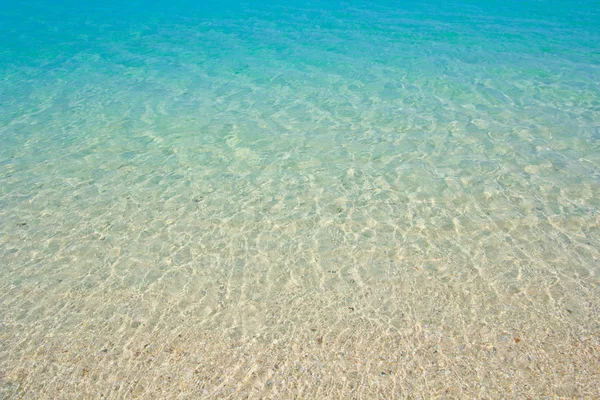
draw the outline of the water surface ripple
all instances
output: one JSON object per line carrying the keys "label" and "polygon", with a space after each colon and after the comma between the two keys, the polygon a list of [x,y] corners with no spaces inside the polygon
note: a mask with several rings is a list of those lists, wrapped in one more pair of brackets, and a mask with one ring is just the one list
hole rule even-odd
{"label": "water surface ripple", "polygon": [[390,1],[254,2],[200,6],[181,1],[142,3],[40,1],[6,6],[0,19],[0,398],[308,398],[591,398],[600,397],[600,13],[597,2],[529,1],[517,5],[463,0],[406,4]]}

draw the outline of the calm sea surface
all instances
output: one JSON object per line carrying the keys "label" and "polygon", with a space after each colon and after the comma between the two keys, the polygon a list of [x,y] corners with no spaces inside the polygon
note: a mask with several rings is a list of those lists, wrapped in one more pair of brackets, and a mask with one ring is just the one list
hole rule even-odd
{"label": "calm sea surface", "polygon": [[0,399],[111,398],[307,398],[600,398],[600,4],[596,1],[364,1],[250,1],[200,5],[195,2],[45,1],[3,2],[0,11]]}

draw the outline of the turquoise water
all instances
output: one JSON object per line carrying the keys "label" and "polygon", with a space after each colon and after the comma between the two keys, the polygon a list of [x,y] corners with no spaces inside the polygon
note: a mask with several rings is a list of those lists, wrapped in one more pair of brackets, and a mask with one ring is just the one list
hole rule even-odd
{"label": "turquoise water", "polygon": [[250,2],[200,6],[191,2],[31,2],[27,5],[3,5],[0,30],[0,398],[422,398],[539,398],[600,396],[600,6],[595,1],[526,1],[521,3],[457,1]]}

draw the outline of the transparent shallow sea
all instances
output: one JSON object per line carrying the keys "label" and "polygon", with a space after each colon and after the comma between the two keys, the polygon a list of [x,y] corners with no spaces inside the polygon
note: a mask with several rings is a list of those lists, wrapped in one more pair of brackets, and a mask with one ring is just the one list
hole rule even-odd
{"label": "transparent shallow sea", "polygon": [[383,1],[251,1],[204,5],[185,2],[44,1],[17,6],[3,3],[0,18],[0,398],[277,398],[600,398],[600,7],[596,1],[479,2],[463,0],[416,2]]}

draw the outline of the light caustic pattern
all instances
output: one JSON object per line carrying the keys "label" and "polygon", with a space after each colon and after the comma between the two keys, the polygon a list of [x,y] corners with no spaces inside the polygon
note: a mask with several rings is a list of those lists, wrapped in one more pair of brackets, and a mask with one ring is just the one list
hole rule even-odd
{"label": "light caustic pattern", "polygon": [[264,5],[202,9],[133,5],[131,9],[38,5],[39,9],[9,9],[2,21],[0,151],[0,397],[7,398],[461,398],[592,397],[599,396],[600,114],[598,10],[522,4],[518,10],[488,3],[485,10],[466,3],[414,5],[409,9],[358,2],[344,5]]}

